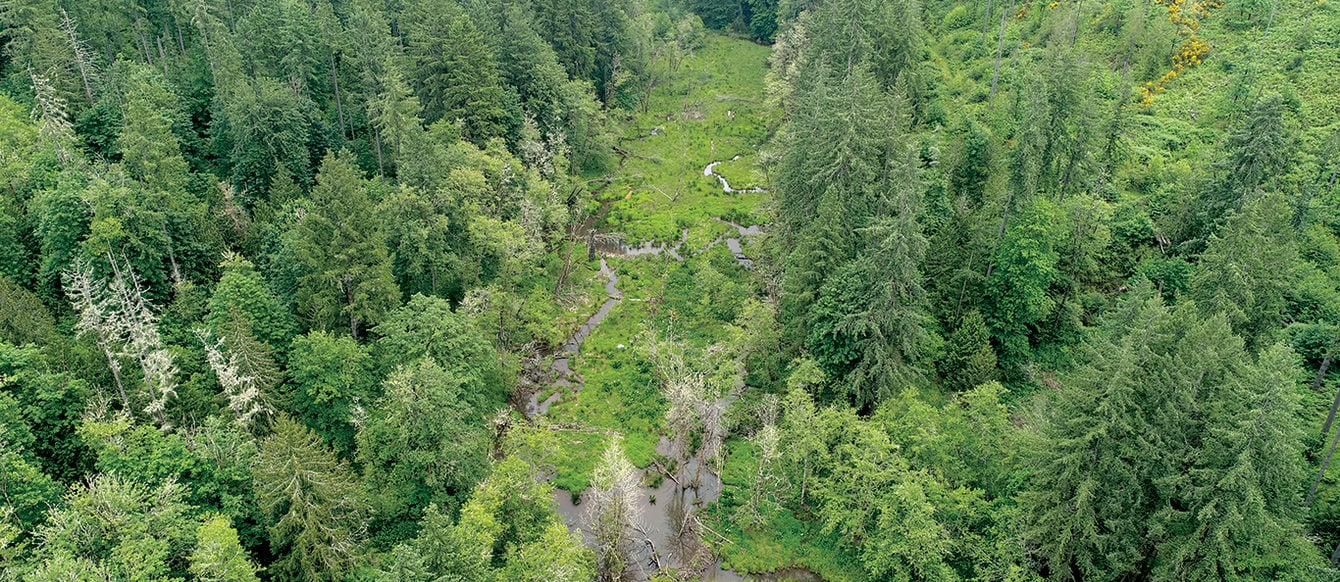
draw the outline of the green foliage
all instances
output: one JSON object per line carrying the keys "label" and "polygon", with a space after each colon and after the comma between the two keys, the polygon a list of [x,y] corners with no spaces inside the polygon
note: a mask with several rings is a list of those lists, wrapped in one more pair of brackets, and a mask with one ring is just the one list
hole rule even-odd
{"label": "green foliage", "polygon": [[18,345],[24,345],[32,343],[57,343],[61,340],[55,333],[55,321],[35,293],[0,275],[0,341]]}
{"label": "green foliage", "polygon": [[83,484],[75,485],[66,496],[64,505],[52,511],[37,536],[42,540],[35,553],[38,565],[28,580],[78,580],[93,572],[102,572],[105,577],[124,580],[150,580],[184,576],[188,568],[187,557],[196,540],[195,528],[187,514],[188,507],[183,501],[184,485],[170,481],[158,486],[148,486],[114,475],[100,475]]}
{"label": "green foliage", "polygon": [[386,380],[382,397],[370,411],[358,433],[358,456],[369,491],[377,491],[373,499],[377,518],[373,525],[375,542],[387,548],[413,536],[412,525],[430,503],[453,514],[486,471],[490,441],[482,412],[471,405],[465,396],[466,382],[431,359],[425,358],[401,367]]}
{"label": "green foliage", "polygon": [[173,483],[190,483],[181,496],[191,507],[189,513],[194,516],[206,511],[225,513],[234,517],[251,547],[261,544],[261,518],[252,490],[252,464],[256,453],[255,441],[232,424],[210,419],[192,435],[164,433],[154,426],[131,423],[123,417],[103,421],[86,420],[77,433],[96,455],[95,468],[101,473],[117,475],[141,484],[156,486]]}
{"label": "green foliage", "polygon": [[1250,347],[1262,347],[1270,344],[1284,320],[1285,295],[1295,280],[1298,260],[1283,196],[1275,194],[1263,196],[1246,201],[1242,212],[1231,217],[1220,234],[1212,236],[1201,259],[1199,272],[1191,278],[1192,295],[1207,312],[1225,314],[1238,334],[1248,341]]}
{"label": "green foliage", "polygon": [[271,549],[281,556],[268,570],[275,575],[296,580],[341,580],[361,553],[361,539],[366,511],[364,498],[347,465],[338,461],[317,435],[302,425],[281,415],[275,423],[273,435],[261,443],[255,466],[255,486],[260,507],[268,517]]}
{"label": "green foliage", "polygon": [[[635,466],[667,488],[696,466],[658,453],[662,438],[699,451],[724,484],[716,503],[650,505],[654,518],[685,523],[735,573],[834,580],[1319,579],[1340,532],[1328,434],[1318,432],[1334,396],[1340,272],[1334,41],[1340,13],[1324,2],[964,2],[953,0],[605,0],[64,2],[0,1],[0,568],[0,579],[587,580],[615,575],[630,558],[606,543],[597,557],[555,516],[552,486],[588,494],[602,541],[627,541],[621,504],[644,496]],[[80,261],[104,279],[110,259],[138,273],[162,319],[154,327],[110,319],[104,341],[78,336],[61,274]],[[116,414],[117,393],[141,391],[139,376],[112,370],[144,362],[121,337],[146,331],[180,371],[170,431]],[[236,374],[279,414],[243,428],[235,420],[195,331],[223,340]],[[684,395],[663,394],[669,336],[703,400],[684,423]],[[690,573],[679,548],[659,548],[658,581]],[[611,310],[571,353],[558,351],[606,300]],[[553,404],[527,422],[503,406],[510,396]],[[666,243],[659,256],[623,257],[613,247]],[[601,460],[614,442],[627,448],[617,473]],[[1318,486],[1309,503],[1297,498],[1312,469]],[[607,291],[604,265],[619,275]]]}
{"label": "green foliage", "polygon": [[260,339],[275,348],[283,348],[290,339],[293,327],[290,314],[270,290],[252,263],[240,256],[225,257],[223,272],[209,299],[209,312],[204,321],[217,330],[224,329],[233,317],[241,318]]}
{"label": "green foliage", "polygon": [[60,496],[61,489],[48,475],[42,472],[32,453],[33,436],[23,421],[17,401],[7,394],[0,393],[0,491],[4,491],[5,503],[16,525],[23,531],[31,531],[42,521],[45,510],[56,503]]}
{"label": "green foliage", "polygon": [[498,68],[485,36],[465,12],[453,6],[447,9],[424,2],[413,5],[407,36],[409,54],[415,60],[414,85],[424,109],[424,121],[430,124],[441,119],[450,123],[463,122],[463,137],[481,145],[490,139],[501,135],[508,121],[502,105],[504,91],[500,82]]}
{"label": "green foliage", "polygon": [[410,296],[417,294],[458,300],[463,296],[469,275],[467,263],[462,257],[467,249],[467,231],[456,201],[442,195],[429,196],[415,189],[402,186],[387,197],[380,206],[389,246],[394,256],[393,271],[401,292]]}
{"label": "green foliage", "polygon": [[992,167],[992,149],[991,136],[982,125],[974,122],[968,122],[964,135],[960,154],[949,178],[951,192],[964,198],[971,207],[978,207],[983,203]]}
{"label": "green foliage", "polygon": [[393,574],[419,572],[412,579],[433,579],[437,576],[455,576],[463,580],[545,580],[566,581],[591,580],[594,575],[594,560],[590,551],[582,546],[579,537],[564,526],[552,508],[551,487],[546,483],[536,481],[533,467],[513,455],[497,462],[488,477],[482,481],[460,511],[460,519],[454,524],[433,505],[428,507],[423,520],[423,529],[412,544],[398,546]]}
{"label": "green foliage", "polygon": [[212,582],[258,582],[257,569],[252,563],[240,545],[237,531],[232,528],[227,517],[218,515],[206,518],[196,531],[196,546],[190,555],[191,573],[196,580]]}
{"label": "green foliage", "polygon": [[[818,300],[811,309],[811,329],[806,341],[806,347],[827,374],[844,379],[861,359],[860,337],[845,331],[844,323],[862,317],[861,308],[871,293],[869,280],[871,275],[864,264],[854,262],[843,267],[831,276],[820,292]],[[857,398],[858,402],[864,404],[873,400],[872,394]]]}
{"label": "green foliage", "polygon": [[996,378],[996,355],[990,343],[989,331],[980,313],[974,310],[964,315],[947,339],[944,349],[944,356],[939,363],[939,369],[946,388],[954,392],[968,390]]}
{"label": "green foliage", "polygon": [[354,414],[372,402],[376,380],[373,371],[372,359],[367,350],[347,336],[337,338],[321,332],[313,332],[294,339],[287,369],[288,383],[283,408],[322,437],[344,456],[352,455],[354,448]]}
{"label": "green foliage", "polygon": [[[1169,311],[1146,283],[1124,299],[1086,349],[1088,361],[1057,396],[1029,455],[1036,472],[1021,502],[1030,516],[1028,534],[1051,571],[1060,577],[1110,578],[1133,572],[1210,571],[1245,577],[1298,577],[1316,560],[1315,550],[1304,543],[1297,515],[1297,483],[1302,479],[1299,435],[1292,413],[1295,399],[1287,349],[1276,349],[1254,362],[1222,316],[1202,318],[1192,305]],[[1225,533],[1237,523],[1256,533],[1242,538]],[[1186,415],[1182,411],[1205,411],[1200,415]]]}
{"label": "green foliage", "polygon": [[310,129],[307,109],[312,105],[269,76],[252,79],[236,79],[211,126],[216,150],[229,161],[234,188],[246,198],[256,198],[268,190],[276,165],[281,163],[296,175],[298,183],[308,183],[310,165],[307,147]]}
{"label": "green foliage", "polygon": [[996,257],[995,267],[986,283],[986,289],[989,306],[984,315],[1000,347],[1001,364],[1008,374],[1017,374],[1030,355],[1032,328],[1051,315],[1057,304],[1047,291],[1058,276],[1054,208],[1046,202],[1039,202],[1032,211],[1006,232]]}
{"label": "green foliage", "polygon": [[37,238],[42,258],[38,273],[38,282],[41,296],[47,305],[64,305],[65,301],[60,284],[61,274],[70,267],[81,251],[81,242],[89,231],[90,213],[79,195],[87,178],[73,174],[64,174],[56,186],[37,193],[29,205],[29,211],[35,223],[34,232]]}
{"label": "green foliage", "polygon": [[325,331],[347,329],[355,339],[380,321],[398,302],[390,258],[384,242],[384,231],[367,192],[367,186],[348,159],[328,153],[322,162],[306,213],[295,228],[295,255],[302,273],[298,281],[297,295],[302,317],[310,328]]}
{"label": "green foliage", "polygon": [[61,481],[68,483],[78,479],[88,468],[88,453],[83,442],[76,434],[85,404],[94,393],[85,382],[62,373],[52,373],[35,347],[18,348],[0,341],[0,388],[17,402],[26,427],[22,432],[30,432],[33,439],[23,447],[39,461],[43,471]]}
{"label": "green foliage", "polygon": [[379,362],[385,370],[399,366],[413,367],[422,358],[429,358],[460,383],[460,396],[480,414],[491,412],[505,397],[507,392],[497,351],[463,314],[453,312],[446,300],[416,294],[405,306],[392,312],[375,331],[380,337],[376,344],[376,352]]}
{"label": "green foliage", "polygon": [[132,179],[140,181],[146,188],[177,196],[183,195],[188,179],[186,162],[182,156],[177,139],[172,130],[180,109],[178,101],[165,80],[148,68],[139,68],[132,73],[125,98],[124,113],[126,121],[116,142],[127,173]]}

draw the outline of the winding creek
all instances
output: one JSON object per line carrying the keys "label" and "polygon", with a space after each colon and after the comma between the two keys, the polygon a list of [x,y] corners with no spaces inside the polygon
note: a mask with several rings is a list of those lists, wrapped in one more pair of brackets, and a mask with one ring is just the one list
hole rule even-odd
{"label": "winding creek", "polygon": [[[671,567],[683,572],[698,572],[703,580],[726,581],[758,580],[765,581],[795,580],[818,581],[819,577],[805,569],[790,569],[764,574],[743,575],[725,569],[691,527],[695,513],[721,496],[722,482],[695,454],[655,487],[643,485],[640,500],[646,546],[640,567],[633,572],[637,579],[645,580],[660,567]],[[675,244],[647,242],[639,246],[600,244],[595,245],[600,257],[600,273],[605,279],[606,299],[553,356],[547,371],[529,387],[530,395],[519,404],[528,420],[543,416],[566,395],[574,395],[583,388],[583,380],[571,369],[571,359],[579,354],[582,345],[623,298],[618,275],[605,259],[614,257],[625,258],[653,255],[665,255],[677,261],[685,261],[682,250],[687,241],[688,230],[684,229]],[[750,269],[754,263],[743,252],[743,239],[763,233],[763,225],[745,226],[717,218],[732,228],[693,255],[703,254],[718,244],[725,244],[740,265]],[[558,512],[569,527],[586,537],[584,509],[579,497],[556,488],[554,498]],[[715,161],[704,167],[703,175],[716,177],[725,193],[764,192],[761,188],[735,189],[714,169],[722,161]],[[727,406],[747,387],[742,385],[725,398]],[[668,456],[670,446],[663,437],[657,451]],[[542,401],[538,397],[552,387],[552,393]]]}
{"label": "winding creek", "polygon": [[728,160],[716,161],[708,164],[704,169],[703,175],[709,177],[716,177],[725,193],[759,193],[766,192],[765,189],[758,187],[739,189],[732,188],[726,178],[715,171],[716,166],[727,161],[738,161],[743,155],[736,155]]}

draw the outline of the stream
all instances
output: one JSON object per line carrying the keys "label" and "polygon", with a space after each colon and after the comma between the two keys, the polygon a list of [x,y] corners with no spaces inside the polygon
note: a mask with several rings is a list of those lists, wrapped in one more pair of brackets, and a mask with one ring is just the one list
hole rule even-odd
{"label": "stream", "polygon": [[716,166],[726,161],[738,161],[742,156],[736,155],[728,160],[716,161],[708,164],[704,169],[703,176],[716,177],[725,193],[759,193],[766,192],[764,188],[757,187],[742,189],[738,189],[732,188],[726,178],[714,170]]}
{"label": "stream", "polygon": [[[745,576],[725,569],[692,528],[686,529],[694,513],[719,498],[723,487],[720,477],[705,466],[696,454],[677,469],[676,476],[683,485],[670,478],[663,478],[657,487],[643,486],[639,505],[648,548],[643,552],[642,561],[632,572],[638,580],[646,580],[660,566],[698,572],[703,580],[731,582],[747,580],[774,581],[788,580],[819,581],[820,577],[804,569],[787,569],[770,573]],[[608,316],[624,295],[617,285],[620,278],[605,258],[665,255],[681,262],[685,260],[681,251],[687,240],[688,230],[684,229],[675,244],[647,242],[639,246],[601,242],[593,245],[600,256],[600,271],[608,297],[555,354],[544,377],[529,380],[529,396],[519,408],[529,420],[543,416],[568,393],[574,395],[583,387],[583,381],[571,368],[571,359],[578,354],[583,343]],[[740,265],[748,269],[754,264],[743,252],[742,239],[763,233],[762,225],[745,226],[718,218],[732,229],[714,240],[692,256],[704,253],[719,244],[725,244]],[[589,539],[584,527],[584,508],[580,503],[580,497],[556,488],[553,493],[558,512],[568,527]],[[726,178],[715,172],[718,161],[705,166],[704,176],[716,176],[725,193],[766,191],[759,188],[741,190],[732,188]],[[722,400],[725,408],[746,388],[742,384]],[[669,457],[669,443],[663,437],[657,451]],[[538,400],[547,385],[555,390],[542,401]]]}

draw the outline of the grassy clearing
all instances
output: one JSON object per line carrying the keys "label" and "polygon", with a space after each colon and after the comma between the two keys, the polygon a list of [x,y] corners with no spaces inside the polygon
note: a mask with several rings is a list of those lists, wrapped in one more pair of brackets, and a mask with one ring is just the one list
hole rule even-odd
{"label": "grassy clearing", "polygon": [[[647,298],[659,296],[662,288],[657,283],[663,270],[678,267],[664,257],[644,257],[630,260],[609,260],[620,277],[619,285],[624,297],[582,346],[581,353],[571,363],[572,368],[582,379],[585,386],[575,395],[565,394],[563,399],[550,409],[549,417],[555,422],[620,433],[624,436],[624,447],[631,461],[639,467],[649,466],[654,457],[664,411],[664,404],[650,366],[634,347],[648,313]],[[555,462],[558,475],[554,482],[556,487],[574,492],[584,489],[589,483],[591,471],[605,444],[602,436],[598,441],[588,433],[572,438],[565,438]]]}
{"label": "grassy clearing", "polygon": [[[626,452],[633,463],[644,468],[655,458],[655,446],[661,437],[666,404],[661,395],[652,366],[638,349],[643,331],[649,327],[661,330],[670,329],[690,344],[700,348],[725,337],[727,321],[735,314],[730,310],[751,292],[748,272],[738,267],[725,247],[720,244],[705,255],[680,263],[666,257],[653,256],[609,261],[620,277],[619,286],[625,297],[582,346],[581,354],[570,363],[585,383],[576,396],[568,394],[550,410],[549,419],[556,423],[622,433]],[[585,433],[577,444],[563,446],[555,462],[559,476],[554,482],[556,487],[577,492],[588,483],[593,461],[600,452]]]}
{"label": "grassy clearing", "polygon": [[[553,422],[621,433],[629,459],[642,468],[652,463],[661,433],[665,407],[650,365],[636,349],[638,336],[649,325],[659,329],[671,329],[699,348],[722,338],[736,306],[754,290],[746,271],[740,269],[723,244],[695,257],[732,228],[714,218],[721,217],[748,224],[766,222],[767,193],[724,193],[714,177],[702,175],[707,163],[742,155],[741,159],[721,166],[733,185],[755,186],[756,148],[766,140],[770,120],[762,101],[766,59],[770,49],[745,41],[712,35],[704,47],[685,60],[671,80],[655,92],[647,112],[627,121],[620,147],[627,157],[602,195],[611,205],[603,229],[624,234],[631,241],[677,241],[689,229],[681,253],[692,257],[686,264],[657,256],[609,261],[619,274],[624,298],[582,347],[581,354],[570,363],[585,385],[576,396],[567,395],[549,411]],[[573,492],[584,488],[605,439],[586,433],[562,434],[554,485]]]}
{"label": "grassy clearing", "polygon": [[[770,48],[745,41],[710,34],[705,45],[685,59],[670,80],[654,92],[646,113],[640,113],[628,120],[619,147],[627,156],[601,197],[612,202],[605,226],[609,230],[623,233],[631,240],[677,241],[682,228],[698,229],[714,217],[749,214],[767,199],[767,194],[724,193],[715,178],[703,175],[703,168],[712,161],[727,160],[738,154],[754,154],[767,138],[772,112],[763,104],[765,64]],[[742,176],[751,175],[754,156],[743,158],[732,171]]]}
{"label": "grassy clearing", "polygon": [[734,189],[766,188],[768,186],[765,175],[758,166],[758,157],[756,153],[747,153],[737,160],[727,160],[717,165],[714,169],[716,173],[724,177]]}
{"label": "grassy clearing", "polygon": [[[678,241],[684,228],[688,237],[680,251],[688,260],[681,263],[663,255],[607,260],[618,275],[623,298],[583,345],[580,354],[569,363],[584,385],[576,395],[566,393],[550,410],[547,421],[576,429],[552,431],[546,445],[555,472],[554,487],[571,492],[584,491],[611,433],[622,434],[629,459],[639,467],[648,467],[656,457],[655,446],[661,438],[666,407],[651,365],[638,348],[645,329],[667,330],[697,349],[725,339],[743,301],[757,293],[757,284],[722,243],[707,249],[715,239],[735,234],[733,227],[714,219],[719,217],[745,224],[769,223],[769,193],[723,193],[716,178],[702,175],[705,164],[742,154],[741,159],[716,166],[737,189],[762,185],[755,149],[766,139],[768,122],[762,102],[764,67],[769,48],[713,35],[704,48],[685,60],[674,80],[657,90],[647,113],[627,122],[621,147],[628,156],[602,195],[612,204],[603,229],[622,233],[630,240]],[[722,518],[721,529],[736,542],[723,549],[729,565],[745,572],[762,572],[790,566],[806,566],[830,580],[861,580],[842,565],[849,557],[834,550],[831,536],[818,536],[789,514],[782,511],[761,531],[741,530]],[[580,273],[592,277],[591,298],[578,315],[564,320],[563,330],[576,328],[566,322],[584,320],[605,296],[595,264],[587,264]],[[736,443],[741,454],[728,457],[727,474],[744,477],[752,458]],[[713,512],[723,515],[734,510],[727,502]]]}

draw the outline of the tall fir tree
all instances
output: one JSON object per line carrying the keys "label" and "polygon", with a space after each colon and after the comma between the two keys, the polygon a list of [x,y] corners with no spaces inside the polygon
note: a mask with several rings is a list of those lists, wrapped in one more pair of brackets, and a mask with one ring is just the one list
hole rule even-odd
{"label": "tall fir tree", "polygon": [[328,153],[322,163],[306,213],[295,228],[294,252],[302,271],[297,290],[299,313],[310,329],[347,330],[352,337],[359,338],[399,303],[382,225],[369,198],[365,183],[347,157]]}

